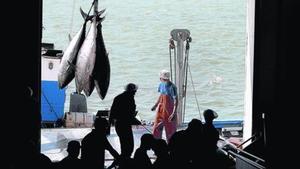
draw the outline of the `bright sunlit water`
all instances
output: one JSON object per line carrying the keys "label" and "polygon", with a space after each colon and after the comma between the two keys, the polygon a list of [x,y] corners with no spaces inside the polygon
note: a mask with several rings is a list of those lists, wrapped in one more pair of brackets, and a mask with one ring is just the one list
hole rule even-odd
{"label": "bright sunlit water", "polygon": [[[135,98],[139,116],[143,119],[153,121],[155,113],[150,110],[158,96],[157,89],[159,81],[159,70],[164,69],[169,69],[169,51],[168,42],[171,30],[176,29],[189,29],[192,38],[189,54],[189,63],[195,88],[194,92],[190,74],[188,74],[188,85],[186,106],[185,121],[200,117],[195,97],[196,94],[201,114],[204,109],[211,108],[219,113],[219,119],[243,119],[244,109],[245,71],[246,31],[246,0],[167,0],[163,1],[151,0],[99,0],[99,9],[106,9],[102,30],[111,65],[111,79],[109,89],[105,99],[101,100],[95,90],[87,99],[89,112],[95,113],[101,109],[109,109],[115,96],[123,91],[126,83],[132,82],[138,84],[139,88]],[[87,12],[93,0],[43,0],[43,24],[44,28],[42,42],[54,43],[56,49],[65,50],[69,43],[68,34],[74,35],[83,23],[83,19],[80,14],[79,7]],[[65,111],[69,111],[69,99],[70,93],[75,91],[75,84],[72,80],[67,89],[67,96],[65,106]]]}

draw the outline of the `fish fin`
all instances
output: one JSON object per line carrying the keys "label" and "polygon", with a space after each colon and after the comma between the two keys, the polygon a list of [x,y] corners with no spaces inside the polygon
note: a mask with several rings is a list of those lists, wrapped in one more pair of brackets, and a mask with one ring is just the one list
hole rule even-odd
{"label": "fish fin", "polygon": [[70,42],[71,42],[72,39],[71,34],[68,34],[69,43]]}
{"label": "fish fin", "polygon": [[105,16],[103,17],[97,16],[96,21],[98,22],[102,22],[105,18]]}
{"label": "fish fin", "polygon": [[98,16],[102,15],[106,10],[107,9],[104,9],[98,12],[97,13]]}
{"label": "fish fin", "polygon": [[[87,21],[91,21],[94,16],[95,15],[89,15],[85,12],[83,11],[81,7],[80,8],[80,12],[83,18]],[[101,22],[104,18],[103,16],[103,18],[99,17],[104,13],[106,9],[104,9],[102,10],[98,12],[97,11],[97,15],[100,19],[101,18]]]}
{"label": "fish fin", "polygon": [[93,19],[92,18],[95,16],[93,15],[89,15],[83,11],[81,7],[80,8],[80,12],[82,16],[85,21],[89,21]]}
{"label": "fish fin", "polygon": [[74,70],[76,69],[76,65],[75,65],[69,61],[67,61],[71,68]]}

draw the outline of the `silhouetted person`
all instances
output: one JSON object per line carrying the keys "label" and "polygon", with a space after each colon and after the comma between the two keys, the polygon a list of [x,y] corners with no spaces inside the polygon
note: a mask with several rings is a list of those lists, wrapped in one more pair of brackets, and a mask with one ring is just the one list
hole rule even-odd
{"label": "silhouetted person", "polygon": [[80,142],[75,140],[69,141],[67,149],[68,155],[58,163],[58,168],[61,169],[79,169],[83,167],[81,164],[81,160],[78,158],[80,151]]}
{"label": "silhouetted person", "polygon": [[155,139],[154,143],[152,147],[153,150],[156,156],[156,160],[153,163],[153,169],[165,169],[170,168],[171,161],[170,158],[168,150],[168,146],[166,141],[162,139]]}
{"label": "silhouetted person", "polygon": [[82,144],[81,149],[81,157],[83,164],[85,168],[94,169],[103,169],[104,167],[105,154],[105,150],[108,150],[112,156],[116,159],[118,159],[119,155],[117,151],[112,147],[108,140],[106,136],[106,131],[109,125],[107,120],[103,118],[97,116],[94,122],[94,129],[84,137],[81,143]]}
{"label": "silhouetted person", "polygon": [[40,153],[38,159],[38,161],[33,161],[33,163],[35,163],[33,167],[32,168],[36,167],[37,168],[48,169],[52,169],[54,165],[53,164],[50,158],[44,154],[42,153]]}
{"label": "silhouetted person", "polygon": [[125,91],[114,98],[113,102],[111,107],[109,120],[111,124],[115,123],[115,129],[120,141],[121,153],[121,157],[125,159],[129,159],[131,157],[134,147],[134,139],[132,129],[133,120],[135,119],[136,111],[136,106],[134,98],[134,96],[138,88],[138,86],[132,83],[130,83],[125,86]]}
{"label": "silhouetted person", "polygon": [[176,131],[171,137],[169,141],[168,145],[170,156],[171,161],[170,166],[170,168],[183,168],[187,169],[191,168],[190,155],[189,147],[187,137],[185,130],[178,130],[180,131]]}
{"label": "silhouetted person", "polygon": [[153,145],[154,139],[153,135],[148,133],[142,135],[141,140],[140,147],[136,149],[134,156],[134,161],[136,168],[137,169],[151,169],[152,165],[152,163],[148,155],[147,156],[147,151],[150,150]]}
{"label": "silhouetted person", "polygon": [[191,161],[192,168],[203,168],[204,165],[205,167],[205,161],[203,161],[203,157],[205,156],[205,152],[203,147],[205,147],[204,142],[203,129],[204,125],[202,123],[199,119],[193,119],[188,123],[188,127],[185,129],[186,137],[186,141],[185,145],[187,150],[188,151],[186,155],[189,161]]}
{"label": "silhouetted person", "polygon": [[218,114],[214,111],[210,109],[206,109],[203,113],[205,121],[204,126],[203,132],[204,138],[204,147],[205,157],[204,155],[203,160],[205,163],[205,167],[207,168],[216,169],[217,167],[216,153],[218,146],[217,148],[217,143],[219,139],[219,134],[217,130],[214,126],[213,124],[213,120],[218,117]]}
{"label": "silhouetted person", "polygon": [[206,146],[211,150],[215,150],[219,147],[217,147],[217,143],[219,139],[219,133],[216,128],[215,128],[213,124],[213,120],[218,117],[218,114],[214,111],[210,109],[208,109],[203,112],[205,121],[204,126],[204,134],[206,142]]}
{"label": "silhouetted person", "polygon": [[234,166],[234,162],[230,160],[223,150],[219,149],[217,145],[217,143],[219,139],[219,133],[213,124],[213,120],[217,118],[218,114],[214,111],[210,109],[208,109],[203,112],[205,120],[204,129],[204,137],[205,143],[204,141],[205,147],[205,157],[203,158],[207,163],[207,168],[216,169],[226,169],[232,167],[233,164]]}
{"label": "silhouetted person", "polygon": [[[51,169],[53,168],[53,164],[50,158],[44,154],[40,152],[37,148],[38,145],[30,140],[25,142],[20,142],[13,146],[17,146],[19,148],[18,151],[13,154],[13,161],[14,165],[11,165],[7,168],[12,169],[38,168],[45,169]],[[5,147],[3,148],[8,148],[10,149],[12,147]],[[7,161],[1,161],[2,163]]]}

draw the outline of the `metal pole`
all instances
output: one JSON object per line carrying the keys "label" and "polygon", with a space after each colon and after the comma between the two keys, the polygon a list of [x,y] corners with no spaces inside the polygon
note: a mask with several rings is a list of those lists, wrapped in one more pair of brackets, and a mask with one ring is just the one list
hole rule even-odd
{"label": "metal pole", "polygon": [[184,83],[185,77],[186,67],[184,67],[184,60],[185,62],[184,53],[184,41],[188,39],[190,37],[190,33],[189,30],[185,29],[175,29],[171,31],[171,36],[173,40],[177,42],[177,55],[175,56],[176,60],[176,62],[174,62],[176,70],[175,85],[177,86],[178,94],[178,105],[177,109],[178,119],[178,124],[179,126],[182,125],[183,121],[183,107],[184,109],[183,103],[184,105],[183,98],[185,97],[184,94]]}

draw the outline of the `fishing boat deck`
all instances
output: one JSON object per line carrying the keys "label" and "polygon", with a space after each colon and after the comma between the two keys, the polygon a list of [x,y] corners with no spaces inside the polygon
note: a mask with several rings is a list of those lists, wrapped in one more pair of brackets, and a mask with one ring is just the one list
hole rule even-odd
{"label": "fishing boat deck", "polygon": [[[81,141],[84,136],[89,133],[93,129],[89,128],[46,128],[41,130],[41,152],[49,157],[53,161],[59,161],[68,155],[66,150],[68,142],[72,140],[76,140]],[[134,136],[134,152],[140,145],[140,139],[143,134],[148,133],[152,131],[152,125],[141,125],[132,127]],[[119,139],[117,135],[114,127],[112,126],[110,130],[110,135],[107,137],[112,146],[120,153],[120,146]],[[113,158],[108,151],[105,151],[105,166],[111,165]],[[236,123],[234,120],[232,124],[227,121],[223,126],[224,127],[231,125],[231,127],[236,127],[241,124]],[[228,140],[220,139],[217,146],[222,147],[228,143]],[[243,141],[239,134],[236,137],[231,137],[231,139],[234,138],[235,141],[239,142]],[[148,151],[148,155],[152,160],[156,158],[152,151]],[[184,123],[182,126],[176,130],[184,130],[188,125]],[[163,139],[166,139],[164,131],[163,132]],[[219,123],[217,121],[216,125],[217,127]]]}
{"label": "fishing boat deck", "polygon": [[[46,155],[53,161],[59,161],[64,158],[67,154],[66,150],[68,142],[72,140],[76,140],[81,141],[84,136],[89,133],[92,129],[90,128],[53,128],[51,129],[42,129],[41,132],[41,153],[45,154]],[[145,125],[143,126],[133,126],[134,142],[134,152],[140,145],[140,139],[143,134],[148,133],[153,130],[151,125]],[[108,135],[108,139],[112,146],[120,153],[120,146],[119,139],[117,135],[114,127],[111,127],[111,132],[109,136]],[[111,163],[113,159],[109,152],[105,151],[105,155],[106,163]],[[154,154],[152,153],[147,154],[152,158],[154,158]],[[184,130],[184,127],[180,128]],[[165,139],[165,136],[163,136],[163,139]]]}

